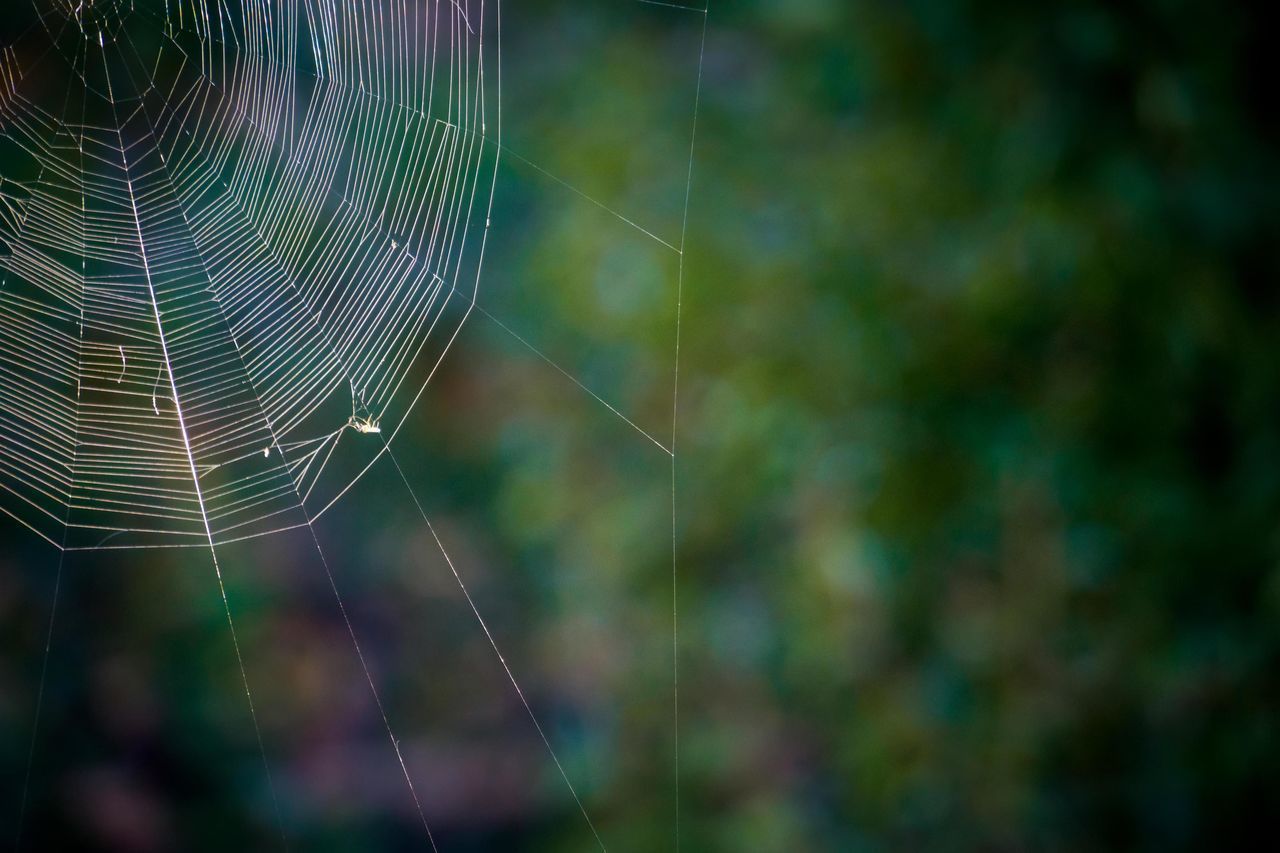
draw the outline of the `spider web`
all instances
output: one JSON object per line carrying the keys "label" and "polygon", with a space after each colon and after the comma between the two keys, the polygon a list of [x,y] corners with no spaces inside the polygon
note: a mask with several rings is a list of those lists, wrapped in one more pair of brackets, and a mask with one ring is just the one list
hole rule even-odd
{"label": "spider web", "polygon": [[[167,547],[205,548],[212,562],[269,788],[271,772],[219,558],[224,545],[293,529],[308,529],[430,845],[436,844],[404,756],[313,526],[381,456],[389,458],[597,844],[606,845],[390,445],[472,310],[477,310],[596,402],[671,457],[673,592],[675,588],[675,418],[678,407],[679,311],[692,163],[692,138],[680,239],[669,241],[502,145],[498,0],[349,3],[344,0],[169,0],[80,3],[38,0],[7,26],[0,78],[0,511],[62,551]],[[676,367],[670,440],[658,439],[476,301],[500,155],[503,151],[678,255]],[[637,0],[702,15],[706,10]]]}
{"label": "spider web", "polygon": [[[475,31],[464,8],[451,3],[362,5],[339,2],[49,4],[7,52],[9,85],[0,109],[6,142],[0,239],[7,248],[0,294],[0,341],[11,361],[0,382],[0,485],[9,497],[0,508],[61,548],[217,543],[303,524],[327,508],[381,447],[374,431],[397,426],[409,407],[406,378],[427,376],[461,320],[447,309],[461,287],[470,301],[475,281],[474,213],[488,202],[476,189],[495,173],[480,138],[486,129],[484,31]],[[61,109],[50,111],[48,93],[62,82]]]}

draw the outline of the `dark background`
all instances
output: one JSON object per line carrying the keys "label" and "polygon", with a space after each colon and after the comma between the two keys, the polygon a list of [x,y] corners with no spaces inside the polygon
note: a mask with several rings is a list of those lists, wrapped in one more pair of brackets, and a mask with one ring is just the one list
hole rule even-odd
{"label": "dark background", "polygon": [[[676,539],[680,628],[680,832],[685,850],[1049,850],[1237,848],[1275,825],[1280,627],[1280,291],[1277,287],[1277,125],[1274,23],[1243,4],[745,1],[710,7],[684,270]],[[670,850],[674,843],[670,458],[484,315],[475,313],[394,448],[609,850]],[[667,242],[679,246],[703,14],[648,3],[504,3],[504,157],[479,305],[664,444],[670,441],[677,254],[531,167],[522,156]],[[69,554],[64,565],[25,819],[25,849],[278,849],[279,832],[207,551]],[[596,843],[393,468],[383,462],[315,527],[441,850],[591,850]],[[283,825],[294,850],[422,850],[427,841],[312,542],[306,531],[220,549]],[[58,556],[6,519],[0,525],[0,828],[16,825]]]}

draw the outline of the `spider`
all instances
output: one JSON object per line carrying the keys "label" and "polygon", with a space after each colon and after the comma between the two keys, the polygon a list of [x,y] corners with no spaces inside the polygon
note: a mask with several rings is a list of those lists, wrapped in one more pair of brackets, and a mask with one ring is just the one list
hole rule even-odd
{"label": "spider", "polygon": [[349,420],[347,425],[358,432],[364,434],[380,434],[381,431],[378,419],[371,416],[367,417],[363,417],[353,414]]}

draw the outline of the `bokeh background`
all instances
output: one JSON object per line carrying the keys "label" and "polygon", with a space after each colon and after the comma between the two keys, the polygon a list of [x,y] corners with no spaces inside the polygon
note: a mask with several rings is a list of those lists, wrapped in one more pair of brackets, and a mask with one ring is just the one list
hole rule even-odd
{"label": "bokeh background", "polygon": [[[675,541],[680,625],[680,834],[685,851],[1239,849],[1275,821],[1280,685],[1280,291],[1273,27],[1247,4],[741,1],[710,7],[684,267]],[[682,220],[703,14],[647,2],[504,3],[504,156],[479,306],[394,449],[610,850],[671,850],[674,837],[671,460],[639,431],[670,443],[676,278]],[[421,850],[427,842],[309,535],[231,545],[221,551],[281,818],[277,821],[207,556],[197,551],[69,555],[63,567],[23,832],[23,849],[210,850],[279,848],[279,822],[295,850]],[[590,850],[598,847],[395,472],[383,463],[315,527],[441,850]],[[59,557],[6,520],[0,523],[0,827],[15,833]],[[632,420],[634,429],[564,377],[509,329]]]}

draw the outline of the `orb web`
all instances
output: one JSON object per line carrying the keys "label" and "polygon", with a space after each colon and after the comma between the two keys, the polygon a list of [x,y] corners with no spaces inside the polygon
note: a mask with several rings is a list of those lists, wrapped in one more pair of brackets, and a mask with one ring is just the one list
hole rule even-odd
{"label": "orb web", "polygon": [[213,544],[304,525],[331,505],[384,448],[461,325],[473,297],[496,162],[484,144],[486,98],[483,3],[322,0],[20,0],[0,30],[0,462],[0,509],[54,544],[68,549]]}
{"label": "orb web", "polygon": [[[540,722],[541,702],[521,688],[500,628],[492,631],[425,508],[389,444],[472,310],[544,362],[549,381],[564,382],[633,431],[671,486],[670,635],[657,638],[672,675],[670,701],[675,842],[680,834],[676,486],[680,308],[707,9],[641,0],[633,8],[701,33],[685,45],[697,59],[687,143],[665,163],[679,176],[679,217],[663,229],[610,198],[600,198],[503,146],[497,61],[498,2],[479,0],[22,0],[0,22],[0,509],[63,551],[56,568],[17,822],[20,840],[41,744],[40,723],[65,560],[101,558],[68,550],[185,546],[207,549],[283,847],[292,829],[277,800],[270,729],[260,726],[249,669],[256,645],[238,639],[239,595],[228,595],[218,557],[225,543],[305,527],[425,837],[436,848],[428,817],[433,805],[414,788],[424,758],[400,747],[400,717],[368,662],[313,524],[382,455],[390,462],[544,752],[550,768],[595,844],[606,849],[589,787],[580,795],[581,768],[557,755],[562,733]],[[554,358],[498,305],[477,305],[476,285],[488,230],[500,151],[674,259],[674,340],[669,437]]]}

